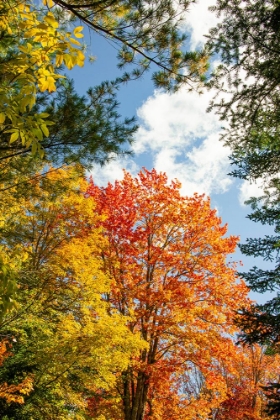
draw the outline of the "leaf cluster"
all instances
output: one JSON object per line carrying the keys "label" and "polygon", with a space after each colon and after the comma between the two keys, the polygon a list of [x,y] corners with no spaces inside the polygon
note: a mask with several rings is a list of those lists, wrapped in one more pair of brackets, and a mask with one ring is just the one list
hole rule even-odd
{"label": "leaf cluster", "polygon": [[193,88],[196,82],[202,81],[207,68],[208,56],[205,51],[197,52],[184,52],[183,49],[186,38],[181,29],[180,24],[192,1],[181,0],[174,2],[167,0],[160,1],[119,0],[93,1],[85,2],[78,0],[53,0],[57,5],[86,24],[90,28],[116,45],[118,49],[118,59],[120,69],[130,64],[133,68],[130,72],[126,72],[117,81],[122,82],[141,77],[144,72],[150,69],[154,69],[153,78],[156,86],[171,90],[179,88],[182,84],[186,84]]}

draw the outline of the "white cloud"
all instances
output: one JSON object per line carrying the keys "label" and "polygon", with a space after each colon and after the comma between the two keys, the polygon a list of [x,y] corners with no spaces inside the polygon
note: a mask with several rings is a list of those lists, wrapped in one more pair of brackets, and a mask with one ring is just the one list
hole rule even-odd
{"label": "white cloud", "polygon": [[136,154],[148,152],[153,160],[153,166],[159,171],[166,172],[170,179],[177,178],[182,184],[182,194],[189,195],[195,192],[208,194],[213,193],[222,193],[227,191],[232,181],[227,175],[229,171],[228,148],[225,148],[219,140],[220,124],[217,116],[211,113],[205,113],[210,99],[209,91],[200,96],[195,92],[188,92],[185,88],[173,95],[157,91],[148,99],[138,111],[141,124],[140,129],[137,134],[134,149]]}
{"label": "white cloud", "polygon": [[215,13],[209,11],[209,7],[215,5],[215,0],[198,0],[195,4],[191,4],[189,11],[185,14],[185,18],[182,24],[182,30],[186,31],[191,33],[190,39],[190,43],[191,49],[196,49],[202,47],[206,41],[205,35],[209,32],[209,29],[216,26],[218,19]]}
{"label": "white cloud", "polygon": [[251,198],[252,197],[259,197],[263,195],[263,186],[264,188],[263,180],[259,179],[255,181],[247,181],[247,180],[242,183],[239,189],[239,201],[242,206],[245,206],[244,202]]}
{"label": "white cloud", "polygon": [[[136,140],[133,146],[136,162],[142,161],[150,170],[152,166],[158,171],[166,172],[169,179],[177,178],[182,184],[182,194],[191,195],[195,192],[208,194],[215,193],[225,193],[233,181],[228,177],[229,167],[228,159],[229,151],[219,140],[220,124],[217,116],[212,113],[205,113],[210,99],[209,91],[201,95],[194,92],[189,92],[185,89],[181,89],[178,93],[170,94],[157,91],[137,110],[140,121],[140,128],[136,136]],[[112,182],[116,179],[122,179],[123,175],[122,169],[123,167],[135,176],[139,170],[139,166],[132,159],[120,160],[116,159],[103,168],[96,167],[92,173],[96,183],[101,186],[108,182]]]}
{"label": "white cloud", "polygon": [[123,179],[123,169],[125,169],[133,175],[136,176],[140,169],[135,162],[131,159],[124,159],[114,158],[109,163],[102,167],[96,166],[90,171],[90,175],[92,176],[95,183],[99,186],[105,186],[108,182],[113,183],[117,180]]}
{"label": "white cloud", "polygon": [[[244,206],[244,202],[248,200],[252,197],[258,197],[265,196],[265,193],[270,193],[268,194],[273,195],[276,191],[271,182],[272,180],[275,176],[263,176],[265,177],[252,181],[248,181],[246,180],[240,185],[239,190],[239,201],[242,206]],[[278,178],[280,177],[280,173],[277,174]]]}
{"label": "white cloud", "polygon": [[155,151],[175,144],[176,147],[189,145],[195,141],[197,137],[204,137],[210,132],[218,130],[220,127],[218,120],[213,114],[206,113],[206,109],[209,103],[210,97],[208,91],[201,95],[194,92],[190,92],[183,88],[175,94],[170,94],[157,91],[150,97],[147,100],[137,112],[141,122],[140,128],[137,134],[137,141],[134,147],[135,153],[141,153],[148,147]]}
{"label": "white cloud", "polygon": [[[176,178],[182,183],[182,187],[181,191],[183,195],[191,195],[196,192],[200,194],[206,193],[208,196],[211,192],[222,193],[227,191],[232,182],[227,175],[228,169],[228,152],[227,148],[222,147],[217,135],[210,135],[198,147],[194,147],[183,156],[181,155],[179,150],[173,149],[164,149],[157,154],[155,160],[155,167],[158,171],[162,171],[167,173],[170,179]],[[176,160],[181,157],[180,161]]]}
{"label": "white cloud", "polygon": [[149,169],[153,167],[158,171],[166,172],[169,179],[177,178],[182,184],[182,193],[189,196],[195,192],[208,194],[217,193],[224,193],[228,191],[233,181],[227,174],[231,171],[228,158],[230,151],[219,141],[221,126],[219,119],[214,113],[207,113],[206,111],[213,93],[206,91],[200,95],[195,92],[189,92],[186,88],[182,88],[177,92],[172,94],[157,90],[149,97],[137,111],[140,128],[136,134],[133,149],[134,155],[133,159],[121,160],[117,159],[103,168],[95,168],[93,174],[95,181],[98,185],[103,185],[108,182],[112,182],[116,179],[122,179],[123,175],[122,168],[126,169],[135,176],[143,164]]}
{"label": "white cloud", "polygon": [[[140,122],[140,127],[136,135],[136,140],[133,146],[136,162],[149,156],[149,164],[143,163],[149,168],[154,167],[159,171],[166,172],[170,180],[176,178],[182,183],[182,193],[189,196],[195,192],[208,194],[215,193],[223,193],[227,191],[233,181],[228,177],[229,167],[228,155],[230,151],[219,142],[220,124],[218,117],[212,113],[205,113],[213,93],[205,92],[201,95],[195,92],[190,92],[185,88],[181,88],[175,95],[156,90],[137,111]],[[216,0],[199,0],[196,4],[191,6],[181,29],[191,32],[191,48],[200,47],[205,41],[204,35],[210,27],[215,26],[217,19],[214,13],[208,11],[208,7],[213,4]],[[102,168],[96,168],[94,172],[94,178],[99,185],[123,178],[122,168],[124,167],[135,175],[139,171],[139,167],[130,160],[123,161],[117,160]]]}

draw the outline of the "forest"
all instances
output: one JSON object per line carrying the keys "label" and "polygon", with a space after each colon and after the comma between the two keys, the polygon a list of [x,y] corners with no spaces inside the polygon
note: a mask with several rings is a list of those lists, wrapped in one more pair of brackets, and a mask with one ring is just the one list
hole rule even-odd
{"label": "forest", "polygon": [[[4,420],[280,420],[280,264],[280,179],[279,174],[280,152],[278,106],[280,111],[280,4],[279,0],[217,0],[211,11],[219,21],[209,32],[205,46],[192,51],[181,23],[190,7],[198,7],[194,0],[5,0],[0,3],[0,418]],[[91,168],[107,166],[113,156],[128,157],[138,129],[138,119],[122,117],[117,95],[123,86],[148,76],[162,92],[178,92],[183,89],[200,92],[213,91],[215,95],[209,106],[225,126],[220,141],[231,148],[232,178],[263,182],[263,195],[249,199],[249,219],[273,233],[239,242],[239,237],[227,234],[228,228],[206,195],[196,193],[189,196],[182,194],[180,180],[169,179],[165,172],[144,168],[135,176],[126,170],[122,179],[100,187],[90,175]],[[114,44],[121,76],[89,88],[85,96],[76,91],[70,72],[93,59],[87,53],[85,30]],[[269,263],[240,273],[234,254],[238,246],[244,257],[252,256]],[[250,300],[249,291],[273,292],[272,298],[261,304]],[[212,62],[217,56],[220,63],[213,69]]]}

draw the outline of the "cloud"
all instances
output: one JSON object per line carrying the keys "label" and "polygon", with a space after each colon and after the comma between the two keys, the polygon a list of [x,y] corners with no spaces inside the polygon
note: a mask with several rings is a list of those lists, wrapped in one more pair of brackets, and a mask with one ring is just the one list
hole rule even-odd
{"label": "cloud", "polygon": [[198,0],[195,4],[191,4],[189,11],[185,13],[184,20],[181,26],[183,31],[190,32],[190,46],[192,50],[201,48],[205,44],[206,40],[205,36],[209,31],[210,28],[215,27],[219,20],[215,13],[209,11],[209,7],[215,5],[215,0]]}
{"label": "cloud", "polygon": [[183,156],[178,149],[164,149],[157,154],[155,158],[155,167],[158,171],[162,171],[167,173],[170,179],[176,178],[182,183],[182,187],[181,191],[183,195],[191,195],[196,192],[200,194],[206,193],[208,195],[211,193],[225,193],[233,181],[227,176],[228,168],[228,152],[227,148],[223,148],[216,135],[210,135],[198,147],[194,147]]}
{"label": "cloud", "polygon": [[252,197],[259,197],[263,195],[263,182],[260,178],[259,180],[253,181],[244,181],[239,188],[239,201],[241,206],[245,206],[244,202],[248,200]]}
{"label": "cloud", "polygon": [[172,145],[181,146],[193,143],[197,137],[204,137],[210,132],[220,130],[220,125],[217,118],[212,114],[205,113],[211,96],[208,92],[200,95],[195,92],[189,92],[186,88],[182,88],[180,91],[174,94],[164,93],[160,91],[155,91],[153,95],[147,99],[147,100],[137,112],[141,124],[137,136],[137,141],[134,147],[135,153],[142,153],[148,146],[155,151]]}
{"label": "cloud", "polygon": [[219,140],[220,132],[220,123],[217,116],[206,111],[210,98],[210,93],[206,92],[201,95],[195,92],[190,92],[186,89],[181,89],[178,93],[172,94],[156,91],[147,100],[137,111],[140,127],[133,146],[134,158],[123,160],[116,159],[103,168],[95,168],[92,173],[96,183],[102,185],[123,177],[122,168],[126,169],[135,176],[142,165],[149,169],[153,167],[158,171],[166,172],[169,179],[177,178],[182,184],[182,193],[189,196],[195,192],[208,194],[215,193],[225,193],[233,181],[228,177],[229,167],[228,159],[229,151]]}
{"label": "cloud", "polygon": [[112,160],[109,163],[102,167],[96,165],[90,172],[90,174],[93,178],[95,183],[99,186],[105,186],[108,182],[113,183],[117,180],[123,179],[123,169],[125,169],[133,175],[136,176],[140,169],[138,165],[130,158],[122,159],[112,156]]}
{"label": "cloud", "polygon": [[[134,175],[139,171],[140,166],[139,162],[143,163],[149,169],[153,168],[167,173],[169,179],[177,178],[182,184],[182,193],[189,196],[195,192],[208,194],[215,193],[225,193],[233,182],[226,174],[230,171],[228,158],[229,150],[219,140],[221,127],[218,117],[212,113],[207,113],[206,110],[213,94],[206,91],[201,95],[195,92],[189,92],[186,88],[182,88],[177,92],[172,94],[157,90],[149,97],[137,111],[140,127],[135,137],[135,142],[133,146],[134,160],[115,161],[101,169],[99,168],[94,171],[94,177],[99,185],[108,181],[112,182],[116,179],[121,179],[123,167]],[[215,26],[217,19],[214,13],[208,11],[208,7],[216,1],[200,0],[190,8],[182,25],[182,29],[191,32],[191,48],[200,47],[205,41],[204,35],[210,27]]]}
{"label": "cloud", "polygon": [[[248,181],[246,180],[240,185],[239,190],[239,201],[242,206],[245,206],[244,202],[248,200],[252,197],[258,197],[265,196],[268,192],[271,196],[275,193],[277,193],[277,190],[272,186],[273,184],[271,181],[276,177],[274,176],[268,176],[266,175],[262,178],[260,178],[253,181]],[[278,177],[279,178],[280,177],[280,173],[279,172]]]}
{"label": "cloud", "polygon": [[149,153],[155,168],[159,171],[166,172],[170,179],[177,178],[182,184],[182,193],[189,196],[195,192],[209,194],[214,193],[225,193],[233,181],[226,175],[229,171],[229,163],[228,159],[229,151],[219,140],[220,123],[216,115],[206,112],[211,95],[208,91],[201,95],[194,92],[188,92],[185,88],[173,95],[157,91],[146,101],[138,111],[138,116],[140,120],[140,128],[137,134],[134,149],[135,154]]}

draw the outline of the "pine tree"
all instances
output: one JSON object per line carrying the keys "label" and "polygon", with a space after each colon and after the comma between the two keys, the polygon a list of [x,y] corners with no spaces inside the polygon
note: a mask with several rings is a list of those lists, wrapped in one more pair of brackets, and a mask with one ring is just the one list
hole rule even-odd
{"label": "pine tree", "polygon": [[232,0],[228,1],[218,0],[216,6],[211,9],[223,19],[218,25],[210,31],[208,47],[212,53],[218,53],[222,63],[216,70],[214,76],[209,85],[218,89],[220,93],[226,93],[222,100],[217,98],[209,105],[220,115],[221,119],[227,121],[228,127],[223,134],[224,142],[232,148],[232,162],[238,167],[233,170],[232,175],[245,179],[269,178],[274,186],[278,175],[278,170],[280,161],[279,144],[279,119],[280,85],[279,73],[280,67],[279,50],[280,32],[280,1],[268,0]]}

